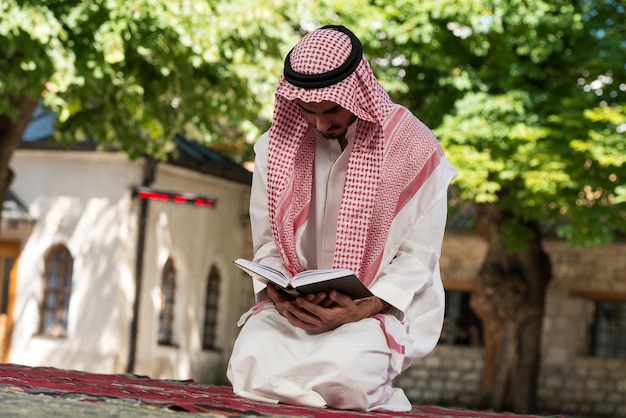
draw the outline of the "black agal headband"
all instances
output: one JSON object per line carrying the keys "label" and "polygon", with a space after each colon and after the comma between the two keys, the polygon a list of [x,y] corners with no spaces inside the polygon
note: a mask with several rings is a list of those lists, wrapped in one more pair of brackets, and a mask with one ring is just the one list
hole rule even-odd
{"label": "black agal headband", "polygon": [[337,83],[345,79],[356,70],[362,59],[362,45],[358,38],[349,30],[343,26],[339,25],[328,25],[319,29],[330,29],[339,31],[349,36],[351,41],[352,47],[350,54],[346,61],[338,67],[330,71],[319,74],[304,74],[294,71],[291,65],[290,59],[293,48],[287,55],[284,65],[284,77],[292,85],[306,89],[321,88],[327,87]]}

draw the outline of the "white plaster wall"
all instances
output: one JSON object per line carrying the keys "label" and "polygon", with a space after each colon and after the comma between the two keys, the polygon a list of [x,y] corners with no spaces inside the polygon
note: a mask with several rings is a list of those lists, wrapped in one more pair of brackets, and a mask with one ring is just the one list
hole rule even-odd
{"label": "white plaster wall", "polygon": [[[210,208],[151,201],[149,205],[149,217],[143,281],[144,290],[141,303],[141,315],[136,372],[149,374],[156,378],[194,379],[200,381],[219,381],[224,379],[224,369],[237,333],[236,323],[241,313],[239,300],[249,282],[241,277],[239,269],[231,262],[247,251],[243,223],[247,218],[249,186],[192,172],[172,166],[160,165],[153,185],[155,189],[167,191],[183,190],[187,192],[218,199],[216,207]],[[175,340],[177,347],[161,346],[157,345],[160,285],[163,266],[170,255],[174,261],[178,283],[186,283],[177,287],[175,311]],[[219,271],[222,279],[220,293],[216,350],[203,350],[202,345],[205,297],[208,275],[213,264]]]}
{"label": "white plaster wall", "polygon": [[[139,201],[131,197],[130,187],[141,183],[142,162],[128,162],[123,154],[86,152],[17,150],[11,165],[17,174],[12,188],[29,209],[36,222],[32,233],[24,248],[19,264],[10,362],[35,366],[47,366],[103,373],[122,373],[126,371],[135,286],[134,277]],[[215,209],[151,201],[149,206],[135,368],[134,372],[156,378],[189,379],[212,382],[224,382],[224,369],[237,333],[236,322],[248,302],[250,283],[232,263],[235,258],[247,256],[249,241],[247,223],[250,186],[159,163],[154,188],[162,190],[186,192],[217,198]],[[63,339],[38,336],[44,252],[54,243],[64,243],[74,256],[73,290],[70,304],[68,337]],[[159,346],[157,342],[161,269],[169,256],[173,256],[178,279],[175,322],[177,347]],[[202,335],[206,286],[211,265],[216,265],[222,276],[217,344],[220,350],[202,350]]]}
{"label": "white plaster wall", "polygon": [[[133,282],[131,260],[126,253],[130,235],[129,216],[131,201],[128,185],[137,182],[141,167],[126,161],[122,155],[109,153],[61,152],[27,151],[16,151],[11,166],[17,174],[12,188],[28,208],[36,223],[22,252],[18,272],[14,317],[14,327],[10,357],[11,362],[36,366],[40,365],[105,373],[123,372],[127,355],[129,319],[133,288],[127,285]],[[65,244],[74,257],[74,266],[67,338],[51,338],[38,335],[42,289],[43,259],[45,252],[56,243]]]}

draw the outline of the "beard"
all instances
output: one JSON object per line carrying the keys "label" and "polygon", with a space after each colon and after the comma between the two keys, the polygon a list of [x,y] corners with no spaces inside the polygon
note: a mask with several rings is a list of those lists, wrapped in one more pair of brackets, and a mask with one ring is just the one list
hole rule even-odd
{"label": "beard", "polygon": [[332,140],[335,139],[345,138],[348,128],[357,118],[354,114],[353,117],[349,123],[345,126],[337,125],[332,126],[324,132],[320,131],[320,134],[326,139]]}
{"label": "beard", "polygon": [[336,130],[332,129],[326,132],[328,132],[329,133],[320,132],[321,135],[326,139],[331,140],[335,140],[345,136],[346,132],[346,130]]}

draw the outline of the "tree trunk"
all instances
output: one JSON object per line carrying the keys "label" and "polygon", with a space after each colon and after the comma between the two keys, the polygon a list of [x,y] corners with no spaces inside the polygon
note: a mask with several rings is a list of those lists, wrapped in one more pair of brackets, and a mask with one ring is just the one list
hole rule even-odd
{"label": "tree trunk", "polygon": [[487,242],[488,250],[476,280],[471,300],[471,306],[484,324],[484,363],[479,393],[479,408],[525,413],[536,410],[537,377],[540,365],[541,333],[546,289],[551,276],[550,259],[541,246],[541,235],[536,224],[524,224],[533,234],[534,238],[528,242],[525,250],[513,252],[508,250],[506,243],[502,239],[502,228],[505,223],[512,220],[512,215],[501,211],[496,204],[479,204],[476,213],[477,231]]}
{"label": "tree trunk", "polygon": [[8,190],[13,179],[14,174],[9,165],[13,153],[22,140],[23,134],[31,119],[33,113],[38,103],[25,97],[14,97],[13,101],[17,114],[17,118],[15,119],[6,114],[0,114],[0,219],[5,195]]}

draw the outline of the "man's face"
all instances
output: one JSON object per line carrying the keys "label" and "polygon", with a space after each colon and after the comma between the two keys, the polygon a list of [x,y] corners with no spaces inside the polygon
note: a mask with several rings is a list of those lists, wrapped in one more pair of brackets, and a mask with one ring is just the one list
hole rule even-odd
{"label": "man's face", "polygon": [[315,128],[323,136],[328,139],[344,139],[348,126],[357,118],[352,113],[333,102],[328,101],[316,102],[306,102],[296,99],[295,101],[302,111],[304,116]]}

